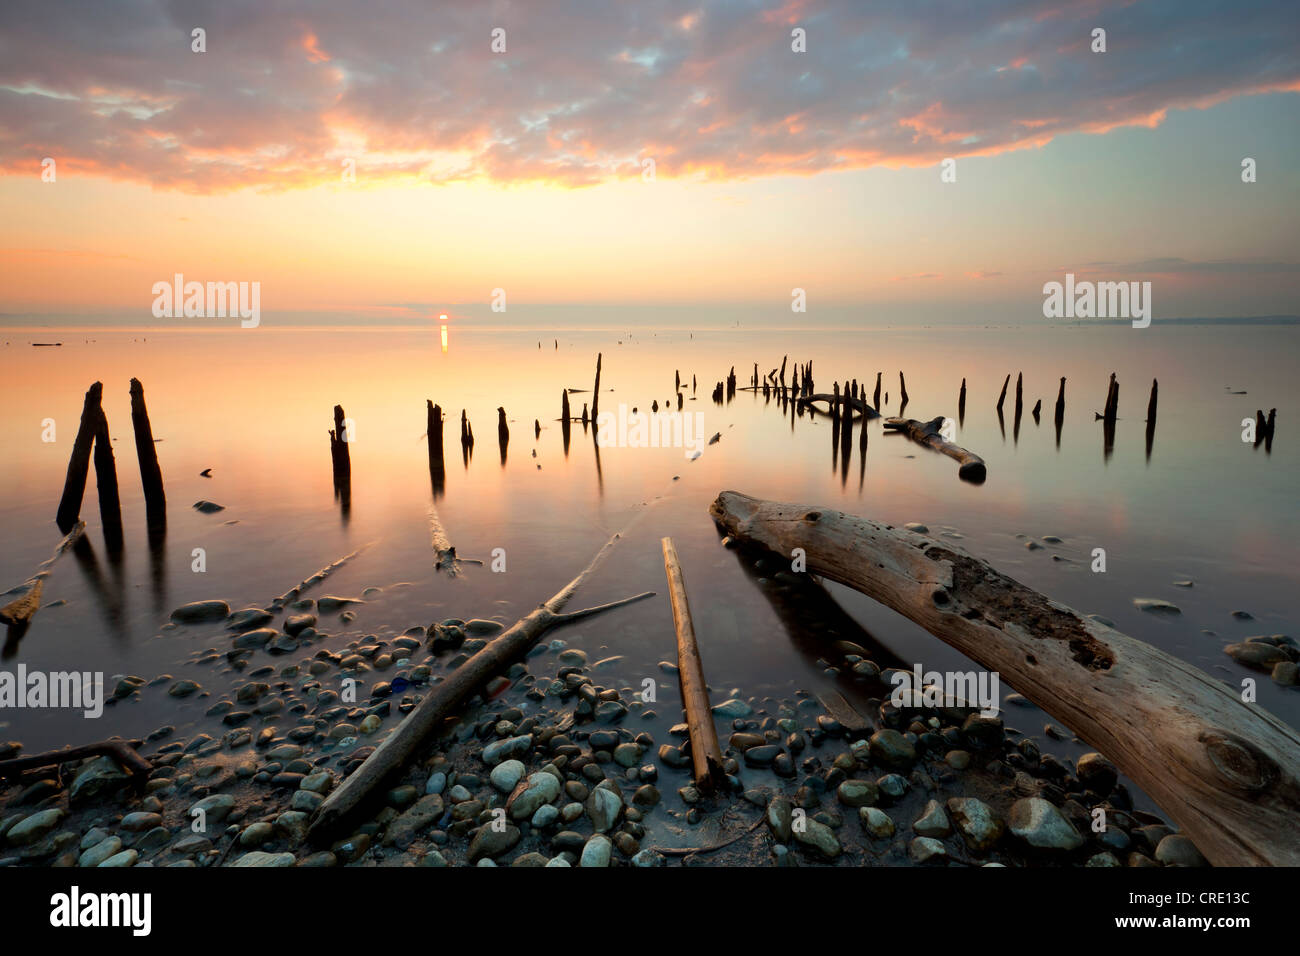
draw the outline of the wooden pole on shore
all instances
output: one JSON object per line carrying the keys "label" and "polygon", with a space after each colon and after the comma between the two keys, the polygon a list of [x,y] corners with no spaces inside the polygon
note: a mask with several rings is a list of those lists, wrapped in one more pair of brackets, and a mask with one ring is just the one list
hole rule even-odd
{"label": "wooden pole on shore", "polygon": [[102,410],[102,383],[94,382],[85,395],[81,418],[67,469],[64,487],[55,520],[60,531],[66,535],[76,524],[80,516],[80,508],[82,504],[98,417]]}
{"label": "wooden pole on shore", "polygon": [[679,559],[671,537],[664,537],[661,542],[675,629],[681,693],[686,714],[695,784],[705,795],[714,792],[716,783],[724,779],[723,763],[709,700],[708,692]]}
{"label": "wooden pole on shore", "polygon": [[147,524],[151,533],[160,533],[166,529],[166,501],[162,477],[141,382],[132,377],[129,390],[134,434],[138,460],[146,504]]}

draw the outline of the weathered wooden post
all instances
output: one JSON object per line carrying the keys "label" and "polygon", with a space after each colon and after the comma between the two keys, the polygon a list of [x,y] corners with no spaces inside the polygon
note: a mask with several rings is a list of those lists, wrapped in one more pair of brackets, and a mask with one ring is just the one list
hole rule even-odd
{"label": "weathered wooden post", "polygon": [[151,534],[163,532],[166,526],[166,503],[163,483],[142,386],[138,379],[131,378],[129,392],[131,400],[132,419],[137,453],[146,505],[147,525]]}
{"label": "weathered wooden post", "polygon": [[106,546],[110,554],[121,551],[124,542],[119,490],[114,456],[112,452],[106,417],[101,406],[98,411],[94,445],[94,460],[101,519]]}
{"label": "weathered wooden post", "polygon": [[83,498],[98,417],[101,410],[102,392],[102,383],[95,381],[86,393],[80,422],[67,469],[64,487],[57,513],[56,522],[59,529],[65,535],[69,533],[77,522]]}

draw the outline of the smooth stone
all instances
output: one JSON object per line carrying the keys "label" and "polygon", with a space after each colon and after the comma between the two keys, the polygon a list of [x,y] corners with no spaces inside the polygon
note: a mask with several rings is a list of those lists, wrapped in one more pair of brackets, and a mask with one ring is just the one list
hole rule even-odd
{"label": "smooth stone", "polygon": [[943,838],[952,834],[952,826],[944,810],[937,801],[932,799],[926,805],[920,818],[913,823],[913,831],[922,837]]}
{"label": "smooth stone", "polygon": [[1082,845],[1084,841],[1075,828],[1051,802],[1039,797],[1029,797],[1017,800],[1012,806],[1008,815],[1008,824],[1011,832],[1032,846],[1043,849],[1073,850]]}
{"label": "smooth stone", "polygon": [[295,857],[291,852],[271,853],[260,851],[252,851],[243,855],[230,865],[237,868],[254,867],[292,867],[295,863]]}
{"label": "smooth stone", "polygon": [[81,853],[78,859],[78,867],[94,867],[119,853],[123,849],[123,844],[120,838],[113,836],[105,839]]}
{"label": "smooth stone", "polygon": [[530,775],[526,781],[519,781],[507,802],[506,807],[511,818],[515,820],[530,819],[541,807],[553,803],[561,794],[561,783],[554,774],[544,771],[537,771]]}
{"label": "smooth stone", "polygon": [[1207,861],[1189,838],[1181,834],[1170,834],[1162,839],[1157,846],[1155,856],[1157,861],[1167,866],[1205,867],[1209,865]]}
{"label": "smooth stone", "polygon": [[947,856],[947,852],[942,842],[933,838],[921,836],[913,839],[909,845],[909,854],[912,860],[917,863],[924,863]]}
{"label": "smooth stone", "polygon": [[605,867],[609,866],[612,850],[612,842],[605,834],[597,833],[587,840],[582,849],[579,863],[579,867],[590,868]]}
{"label": "smooth stone", "polygon": [[828,859],[834,859],[842,853],[842,848],[833,830],[828,826],[811,817],[805,817],[802,828],[793,828],[793,836],[798,842],[815,850],[822,856]]}
{"label": "smooth stone", "polygon": [[492,859],[511,849],[519,842],[521,835],[519,828],[511,824],[507,824],[498,831],[492,823],[481,827],[471,842],[467,854],[468,863],[475,864],[484,859]]}
{"label": "smooth stone", "polygon": [[498,791],[508,794],[513,791],[526,772],[526,766],[519,760],[511,759],[502,762],[493,768],[489,775],[490,782]]}
{"label": "smooth stone", "polygon": [[871,836],[882,839],[893,837],[896,829],[892,819],[882,810],[876,807],[864,806],[859,809],[859,815],[862,826]]}
{"label": "smooth stone", "polygon": [[222,620],[229,616],[230,610],[228,603],[220,600],[208,600],[189,603],[177,608],[172,611],[170,617],[173,622],[185,624]]}
{"label": "smooth stone", "polygon": [[988,805],[975,798],[952,798],[947,801],[948,811],[957,829],[972,850],[980,852],[987,851],[1002,837],[1005,831],[1005,826]]}
{"label": "smooth stone", "polygon": [[753,708],[746,702],[738,698],[730,698],[713,706],[712,711],[715,715],[728,718],[740,718],[747,717],[753,714]]}

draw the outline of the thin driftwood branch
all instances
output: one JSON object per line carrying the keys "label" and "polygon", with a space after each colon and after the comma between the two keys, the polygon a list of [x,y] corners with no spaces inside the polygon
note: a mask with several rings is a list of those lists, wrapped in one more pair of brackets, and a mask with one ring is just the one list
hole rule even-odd
{"label": "thin driftwood branch", "polygon": [[725,774],[702,665],[685,587],[684,577],[676,550],[671,538],[665,537],[661,541],[675,628],[680,684],[686,714],[695,785],[705,794],[712,793]]}
{"label": "thin driftwood branch", "polygon": [[984,667],[1001,674],[1016,690],[1063,722],[1110,759],[1176,821],[1205,857],[1216,865],[1300,865],[1300,734],[1257,704],[1245,704],[1234,687],[1181,660],[1055,602],[995,570],[985,562],[919,534],[824,508],[764,501],[727,490],[709,508],[716,522],[731,536],[787,555],[797,546],[807,553],[808,571],[853,588],[905,616]]}
{"label": "thin driftwood branch", "polygon": [[932,448],[958,461],[960,465],[959,478],[976,483],[984,482],[986,475],[986,466],[982,458],[966,449],[947,441],[940,432],[945,419],[941,416],[925,422],[910,419],[890,418],[884,422],[884,429],[904,434],[916,442]]}
{"label": "thin driftwood branch", "polygon": [[372,541],[326,566],[316,572],[282,595],[272,600],[271,605],[274,609],[279,610],[299,597],[301,593],[323,581],[330,575],[372,546],[376,542]]}
{"label": "thin driftwood branch", "polygon": [[831,413],[836,414],[840,413],[839,406],[846,405],[867,419],[879,417],[879,412],[874,408],[861,399],[845,395],[818,393],[795,399],[799,404],[809,408],[815,403],[826,403]]}
{"label": "thin driftwood branch", "polygon": [[114,738],[90,744],[62,749],[29,756],[0,761],[0,778],[12,777],[25,771],[101,755],[111,756],[131,773],[137,785],[142,786],[153,765],[136,751],[142,744],[141,740],[126,740]]}
{"label": "thin driftwood branch", "polygon": [[333,792],[315,812],[310,825],[311,835],[331,832],[390,774],[401,767],[450,714],[464,703],[486,682],[528,651],[546,631],[569,620],[651,596],[652,592],[584,611],[562,614],[563,608],[582,584],[587,580],[621,536],[616,533],[601,549],[588,565],[562,589],[471,657],[442,682],[432,687],[424,698],[353,773]]}
{"label": "thin driftwood branch", "polygon": [[49,574],[49,569],[59,557],[75,544],[83,535],[86,527],[84,521],[77,520],[73,527],[57,544],[51,557],[39,565],[36,572],[22,585],[10,592],[18,595],[0,609],[0,622],[9,625],[27,625],[39,608],[44,578]]}

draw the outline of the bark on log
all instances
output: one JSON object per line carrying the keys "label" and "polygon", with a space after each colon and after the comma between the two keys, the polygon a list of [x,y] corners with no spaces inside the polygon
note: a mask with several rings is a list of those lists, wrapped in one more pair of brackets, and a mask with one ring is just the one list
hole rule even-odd
{"label": "bark on log", "polygon": [[313,837],[331,832],[391,773],[401,767],[452,711],[459,707],[487,681],[524,654],[551,628],[651,596],[655,592],[647,592],[607,604],[567,613],[561,611],[576,591],[590,576],[621,535],[615,534],[600,550],[590,564],[562,589],[471,657],[441,683],[431,687],[422,701],[389,734],[356,771],[343,781],[314,813],[308,833]]}
{"label": "bark on log", "polygon": [[702,665],[678,555],[670,537],[664,537],[661,542],[675,629],[680,685],[687,721],[695,785],[702,793],[711,794],[725,777],[722,759]]}
{"label": "bark on log", "polygon": [[1168,813],[1208,860],[1217,865],[1300,865],[1300,734],[1256,704],[1244,704],[1234,687],[1177,658],[1104,625],[1023,586],[982,561],[922,535],[823,508],[764,501],[727,490],[713,503],[709,512],[727,534],[784,555],[803,547],[810,571],[853,588],[897,611],[984,667],[999,673],[1019,692],[1065,724],[1112,761]]}
{"label": "bark on log", "polygon": [[70,457],[65,479],[65,483],[57,512],[56,523],[62,533],[69,533],[78,521],[88,472],[93,442],[102,400],[102,383],[96,381],[88,390],[85,396],[79,427]]}
{"label": "bark on log", "polygon": [[163,482],[142,385],[138,379],[132,377],[129,388],[134,436],[146,504],[147,526],[152,533],[160,533],[166,529],[166,502]]}
{"label": "bark on log", "polygon": [[940,431],[945,419],[941,416],[925,422],[910,419],[888,418],[882,426],[887,430],[904,434],[911,439],[936,450],[960,462],[959,478],[979,484],[986,479],[986,466],[982,458],[966,449],[956,445],[943,438]]}

